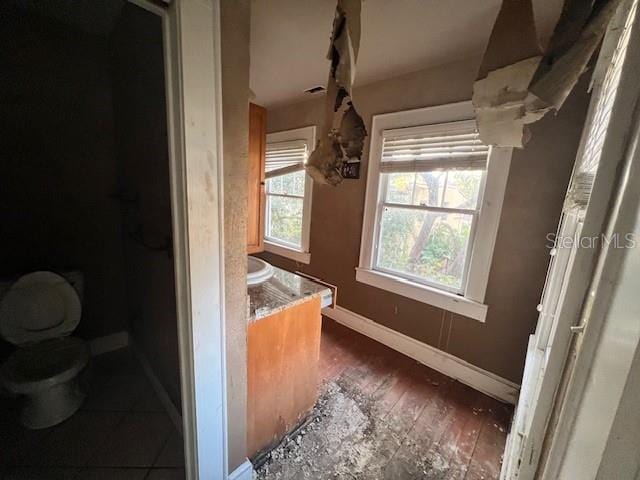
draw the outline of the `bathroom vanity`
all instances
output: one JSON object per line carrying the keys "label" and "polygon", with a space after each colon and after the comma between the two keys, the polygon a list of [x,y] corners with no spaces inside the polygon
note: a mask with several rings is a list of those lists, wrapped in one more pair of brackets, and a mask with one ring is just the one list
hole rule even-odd
{"label": "bathroom vanity", "polygon": [[248,287],[249,302],[248,349],[248,453],[250,457],[277,444],[284,436],[301,422],[313,407],[317,399],[318,368],[321,328],[321,308],[331,304],[333,294],[329,288],[292,273],[274,267],[273,277],[262,283]]}
{"label": "bathroom vanity", "polygon": [[[318,369],[321,329],[321,308],[332,303],[332,291],[325,286],[293,273],[272,266],[258,258],[249,256],[247,278],[249,302],[247,342],[248,371],[247,436],[248,456],[252,457],[278,444],[285,435],[299,425],[313,408],[317,399]],[[266,109],[252,104],[249,110],[249,166],[248,179],[247,250],[249,254],[261,252],[264,248]]]}

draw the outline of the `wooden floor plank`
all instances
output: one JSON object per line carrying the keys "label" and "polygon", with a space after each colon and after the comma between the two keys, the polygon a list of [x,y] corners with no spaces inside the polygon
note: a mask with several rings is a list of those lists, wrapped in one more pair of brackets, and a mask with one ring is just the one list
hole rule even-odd
{"label": "wooden floor plank", "polygon": [[450,398],[453,382],[439,384],[438,393],[423,410],[411,429],[403,440],[402,446],[388,464],[386,468],[384,478],[389,479],[410,480],[408,479],[424,478],[430,467],[426,455],[433,443],[439,440],[446,430],[451,420],[451,405]]}
{"label": "wooden floor plank", "polygon": [[[368,435],[377,442],[377,453],[370,461],[367,474],[358,474],[357,478],[384,478],[396,480],[420,479],[469,480],[498,478],[506,436],[511,419],[512,408],[499,402],[333,321],[325,318],[323,322],[322,342],[320,352],[320,374],[322,385],[333,382],[365,399],[372,413],[380,420]],[[353,449],[352,438],[345,438],[336,453],[343,449]]]}
{"label": "wooden floor plank", "polygon": [[424,367],[417,364],[409,372],[405,372],[407,387],[404,393],[385,419],[396,435],[403,439],[406,435],[413,427],[427,405],[436,397],[440,384],[439,382],[431,382]]}
{"label": "wooden floor plank", "polygon": [[483,424],[468,470],[465,480],[484,480],[499,479],[500,471],[503,456],[508,428],[508,423],[511,417],[511,409],[500,403],[492,399],[485,397],[485,410],[483,413]]}
{"label": "wooden floor plank", "polygon": [[483,415],[484,395],[467,387],[462,400],[459,404],[456,422],[449,430],[444,438],[440,440],[438,454],[448,463],[447,478],[454,480],[463,480],[466,475],[470,461],[475,450],[478,438],[483,425]]}

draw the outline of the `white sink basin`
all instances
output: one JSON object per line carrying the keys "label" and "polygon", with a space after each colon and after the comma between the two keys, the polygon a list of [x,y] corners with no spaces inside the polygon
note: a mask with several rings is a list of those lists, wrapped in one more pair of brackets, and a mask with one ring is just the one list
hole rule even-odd
{"label": "white sink basin", "polygon": [[261,284],[271,278],[274,273],[273,267],[268,263],[256,257],[248,256],[248,262],[247,283],[249,286]]}

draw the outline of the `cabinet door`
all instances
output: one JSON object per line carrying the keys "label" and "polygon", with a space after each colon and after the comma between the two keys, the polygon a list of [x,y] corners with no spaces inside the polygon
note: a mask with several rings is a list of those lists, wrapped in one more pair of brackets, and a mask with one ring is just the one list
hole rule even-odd
{"label": "cabinet door", "polygon": [[249,111],[248,178],[248,188],[247,249],[249,254],[264,251],[264,224],[265,177],[266,118],[266,108],[253,104],[249,104]]}
{"label": "cabinet door", "polygon": [[286,434],[292,431],[312,410],[318,398],[318,366],[320,350],[322,320],[321,315],[320,298],[315,297],[292,306],[288,306],[283,310],[252,322],[248,325],[247,342],[247,428],[248,454],[250,458],[260,451],[278,444]]}

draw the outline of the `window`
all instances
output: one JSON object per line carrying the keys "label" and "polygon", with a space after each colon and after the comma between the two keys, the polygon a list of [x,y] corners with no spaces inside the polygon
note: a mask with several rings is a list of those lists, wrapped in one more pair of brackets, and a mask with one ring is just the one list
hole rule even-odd
{"label": "window", "polygon": [[298,129],[268,134],[267,139],[265,168],[266,172],[265,233],[265,250],[304,263],[310,263],[309,244],[312,180],[305,172],[304,165],[315,143],[315,127],[306,127]]}
{"label": "window", "polygon": [[479,141],[470,101],[456,104],[374,116],[360,264],[356,276],[356,280],[483,321],[488,307],[483,303],[512,149],[490,148]]}

